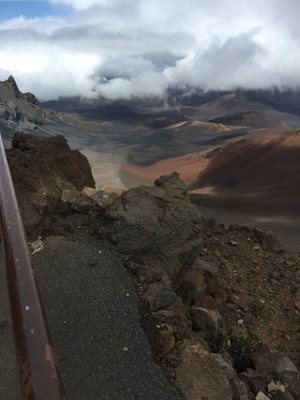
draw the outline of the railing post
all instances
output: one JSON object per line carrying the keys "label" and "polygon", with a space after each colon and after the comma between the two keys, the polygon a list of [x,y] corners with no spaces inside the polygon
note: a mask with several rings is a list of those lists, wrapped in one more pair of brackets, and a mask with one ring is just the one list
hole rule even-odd
{"label": "railing post", "polygon": [[65,399],[62,385],[56,361],[50,340],[35,280],[33,274],[26,239],[12,180],[2,140],[0,134],[0,217],[2,236],[2,240],[5,258],[8,290],[15,341],[15,345],[20,377],[22,400],[61,400]]}

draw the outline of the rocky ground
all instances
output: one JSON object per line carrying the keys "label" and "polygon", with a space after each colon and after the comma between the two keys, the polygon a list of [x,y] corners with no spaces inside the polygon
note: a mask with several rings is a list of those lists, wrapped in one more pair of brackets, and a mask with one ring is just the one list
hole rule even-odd
{"label": "rocky ground", "polygon": [[[79,242],[106,248],[107,258],[117,257],[124,270],[116,273],[111,284],[118,296],[123,293],[129,273],[135,285],[135,289],[142,303],[140,321],[153,352],[153,358],[162,369],[171,383],[186,400],[269,399],[296,400],[300,399],[300,356],[299,352],[300,332],[299,316],[300,296],[300,258],[286,253],[271,232],[237,226],[224,226],[205,218],[196,206],[190,202],[185,185],[176,174],[159,178],[152,187],[141,186],[120,194],[101,192],[91,189],[83,189],[82,169],[69,161],[63,167],[59,163],[49,181],[44,179],[47,170],[45,164],[54,162],[43,155],[43,146],[28,135],[16,137],[14,148],[21,160],[26,156],[30,160],[26,175],[15,174],[16,161],[11,163],[26,228],[31,241],[40,235],[41,242],[32,245],[38,252],[34,257],[40,260],[38,276],[48,276],[47,268],[60,264],[55,261],[55,246],[49,249],[49,243],[58,241],[61,248],[65,247],[63,275],[57,274],[57,284],[74,274],[82,277],[78,288],[84,288],[86,276],[80,269],[85,269],[86,257],[82,250],[83,259],[73,260],[73,253],[68,257],[69,246],[76,247]],[[53,297],[45,279],[40,285],[44,288],[46,305],[48,297],[50,327],[56,332],[60,332],[61,316],[49,299],[60,299],[59,303],[81,299],[71,290],[53,288]],[[72,322],[68,334],[75,339],[81,331],[91,332],[95,323],[94,311],[98,309],[98,300],[88,296],[83,300],[87,305],[81,315],[72,314]],[[97,359],[98,349],[111,333],[108,321],[106,338],[101,338],[101,325],[95,341],[85,338],[78,343],[83,355],[78,358],[78,367],[88,371],[91,365],[84,357],[84,348]],[[47,144],[48,153],[51,146],[62,146],[56,153],[70,161],[72,152],[60,138]],[[26,194],[26,202],[22,202],[22,191],[30,180],[31,160],[34,166],[35,188]],[[132,308],[123,303],[121,312],[113,311],[114,321],[132,315]],[[94,294],[103,287],[99,281],[105,278],[105,286],[109,286],[110,275],[102,276],[93,277]],[[59,354],[63,354],[64,346],[56,334],[55,346]],[[46,202],[53,186],[57,188],[55,202]],[[68,364],[72,360],[62,357],[61,364],[66,377]],[[113,387],[114,383],[108,374],[107,387]],[[147,399],[151,386],[147,393],[134,398]],[[109,274],[111,268],[108,260],[104,271]],[[31,223],[30,212],[35,216],[35,226]],[[55,285],[55,272],[52,276],[51,288]],[[111,329],[115,334],[118,328],[112,323]],[[81,228],[86,232],[82,237],[79,233]],[[92,380],[95,386],[102,381]],[[104,315],[104,310],[99,307],[99,313]],[[83,318],[85,322],[84,328],[80,325]],[[39,204],[44,196],[43,208]],[[175,391],[171,398],[177,398]],[[70,176],[74,179],[70,186]],[[49,260],[43,264],[42,258]],[[66,385],[72,386],[70,379]]]}

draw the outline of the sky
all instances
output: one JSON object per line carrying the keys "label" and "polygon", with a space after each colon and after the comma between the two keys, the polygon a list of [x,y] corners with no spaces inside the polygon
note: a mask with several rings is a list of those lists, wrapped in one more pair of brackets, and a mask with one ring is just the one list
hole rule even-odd
{"label": "sky", "polygon": [[3,21],[17,17],[21,15],[27,18],[39,17],[55,15],[66,16],[72,12],[72,6],[65,4],[57,4],[44,1],[29,0],[13,1],[12,0],[4,1],[0,0],[0,21]]}
{"label": "sky", "polygon": [[300,86],[300,0],[175,0],[58,0],[40,1],[34,0],[0,1],[0,80],[6,79],[11,74],[15,77],[22,91],[31,91],[43,100],[56,99],[61,96],[81,96],[85,98],[95,98],[101,95],[110,99],[129,99],[133,97],[163,97],[169,87],[198,88],[206,90],[229,90],[237,88],[267,88],[275,86],[281,88],[295,88]]}

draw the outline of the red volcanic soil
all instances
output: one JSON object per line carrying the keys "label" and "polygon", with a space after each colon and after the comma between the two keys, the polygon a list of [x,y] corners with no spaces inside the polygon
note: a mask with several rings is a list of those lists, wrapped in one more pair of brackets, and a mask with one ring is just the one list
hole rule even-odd
{"label": "red volcanic soil", "polygon": [[129,165],[124,165],[121,170],[121,176],[125,184],[131,186],[141,183],[152,183],[158,176],[176,171],[180,173],[183,180],[190,185],[190,189],[199,193],[212,192],[216,194],[258,196],[271,196],[286,197],[300,195],[300,131],[293,131],[285,134],[251,138],[230,143],[215,149],[163,160],[145,168]]}
{"label": "red volcanic soil", "polygon": [[127,187],[135,186],[139,184],[153,184],[154,180],[159,176],[169,174],[175,171],[179,173],[182,179],[188,184],[192,184],[197,180],[200,170],[205,169],[210,160],[206,158],[206,152],[201,152],[197,153],[191,153],[183,156],[166,159],[158,162],[148,167],[142,167],[126,164],[121,167],[121,179]]}
{"label": "red volcanic soil", "polygon": [[192,186],[193,189],[199,189],[208,186],[213,187],[216,192],[229,194],[268,195],[277,195],[281,197],[300,195],[300,131],[287,133],[276,137],[268,137],[243,140],[228,144],[215,150],[214,154],[208,166],[199,172],[198,180]]}

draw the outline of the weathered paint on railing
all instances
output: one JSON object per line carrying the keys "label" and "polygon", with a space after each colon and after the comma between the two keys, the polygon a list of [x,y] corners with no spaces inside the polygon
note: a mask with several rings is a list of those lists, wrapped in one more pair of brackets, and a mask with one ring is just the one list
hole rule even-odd
{"label": "weathered paint on railing", "polygon": [[0,134],[0,217],[2,236],[2,240],[5,257],[8,290],[15,341],[15,345],[20,377],[22,400],[61,400],[65,398],[52,346],[50,341],[38,292],[32,270],[31,263],[24,231],[11,176],[2,140]]}

